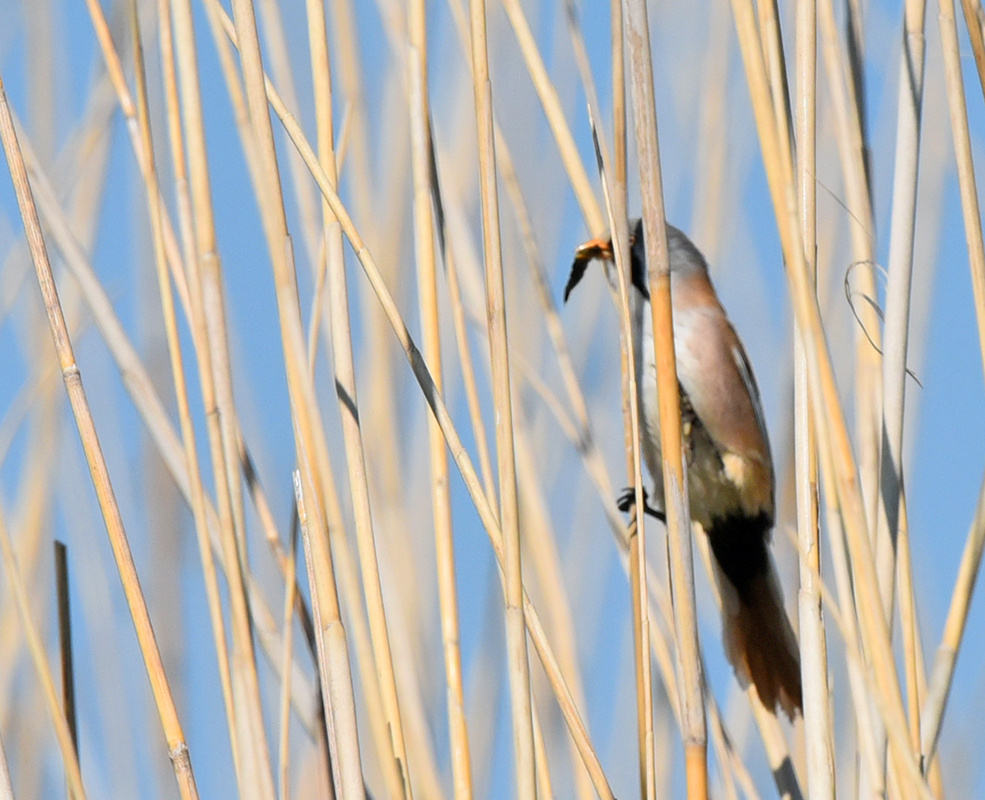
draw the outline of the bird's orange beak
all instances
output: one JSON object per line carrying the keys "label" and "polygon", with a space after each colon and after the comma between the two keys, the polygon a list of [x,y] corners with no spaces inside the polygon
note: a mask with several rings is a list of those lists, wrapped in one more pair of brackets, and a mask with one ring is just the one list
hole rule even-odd
{"label": "bird's orange beak", "polygon": [[602,259],[611,260],[613,256],[612,244],[611,239],[596,238],[581,245],[575,250],[575,261],[580,261],[589,262],[596,259]]}
{"label": "bird's orange beak", "polygon": [[590,262],[597,259],[613,260],[612,241],[608,239],[597,238],[583,244],[576,249],[571,273],[564,292],[564,301],[567,302],[570,293],[584,275]]}

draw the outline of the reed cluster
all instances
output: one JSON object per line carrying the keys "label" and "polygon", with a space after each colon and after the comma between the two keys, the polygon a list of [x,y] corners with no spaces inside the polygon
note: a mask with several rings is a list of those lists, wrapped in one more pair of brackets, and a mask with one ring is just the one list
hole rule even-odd
{"label": "reed cluster", "polygon": [[[855,0],[556,3],[515,0],[230,0],[27,0],[0,5],[0,426],[0,798],[69,797],[418,798],[882,797],[902,800],[975,796],[983,791],[982,611],[971,606],[985,539],[984,429],[985,255],[975,169],[985,117],[985,15],[979,0],[863,4]],[[646,226],[655,331],[672,327],[663,219],[686,229],[711,262],[719,292],[752,355],[769,418],[779,506],[773,541],[801,648],[805,713],[788,724],[737,683],[722,653],[707,539],[689,523],[672,341],[656,336],[669,523],[641,525],[615,508],[620,487],[644,488],[629,332],[627,219],[640,213]],[[599,270],[567,307],[559,297],[576,244],[612,229],[617,263],[610,291]]]}

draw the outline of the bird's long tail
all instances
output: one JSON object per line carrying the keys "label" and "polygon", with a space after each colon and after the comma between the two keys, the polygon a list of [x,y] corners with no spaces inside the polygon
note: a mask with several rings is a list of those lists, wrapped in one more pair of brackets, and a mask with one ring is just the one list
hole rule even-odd
{"label": "bird's long tail", "polygon": [[[802,691],[798,645],[784,608],[779,581],[768,547],[766,533],[736,537],[734,530],[711,532],[710,539],[715,556],[716,576],[722,598],[723,620],[723,637],[726,654],[743,686],[752,682],[764,706],[774,712],[779,703],[791,720],[802,708]],[[730,534],[728,546],[722,546],[721,537]],[[742,551],[737,561],[736,546],[741,544]]]}

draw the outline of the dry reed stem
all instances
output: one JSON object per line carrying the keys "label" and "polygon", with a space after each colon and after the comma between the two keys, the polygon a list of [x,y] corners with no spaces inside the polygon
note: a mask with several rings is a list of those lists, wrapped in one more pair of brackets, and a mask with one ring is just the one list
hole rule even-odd
{"label": "dry reed stem", "polygon": [[[262,32],[270,64],[269,71],[280,87],[286,104],[296,112],[300,107],[292,69],[288,43],[283,24],[280,4],[271,0],[259,0],[259,10],[262,21]],[[297,214],[307,256],[312,265],[317,264],[322,239],[318,218],[318,198],[305,168],[297,153],[289,150],[286,157],[290,179],[297,208]],[[318,35],[318,31],[309,31],[309,46],[312,36]]]}
{"label": "dry reed stem", "polygon": [[[235,117],[251,181],[255,191],[259,191],[259,167],[257,163],[253,134],[249,126],[248,115],[231,48],[223,33],[223,24],[215,10],[215,3],[208,3],[206,10]],[[169,58],[164,67],[172,155],[175,165],[175,177],[182,234],[185,244],[185,261],[190,264],[194,262],[194,237],[192,233],[191,208],[184,162],[174,65]],[[268,544],[272,550],[282,575],[286,575],[287,559],[265,496],[259,485],[250,455],[241,431],[237,429],[237,446],[244,478]],[[191,322],[193,335],[198,335],[194,312],[186,295],[180,292],[182,272],[172,263],[186,315]],[[302,596],[297,592],[298,613],[306,634],[310,638],[310,618]],[[164,45],[170,36],[170,28],[162,23],[162,60],[168,51]],[[165,215],[165,233],[167,238],[170,228]],[[160,0],[165,7],[170,0]],[[199,338],[198,351],[203,347]],[[161,13],[165,13],[168,8],[162,8]]]}
{"label": "dry reed stem", "polygon": [[645,527],[640,509],[645,508],[639,447],[641,442],[636,373],[633,349],[638,343],[633,340],[627,278],[631,272],[631,266],[624,258],[628,248],[627,238],[628,226],[621,226],[616,222],[613,204],[608,191],[604,162],[593,118],[592,127],[596,154],[613,244],[612,250],[616,263],[620,324],[621,365],[624,369],[625,405],[629,412],[623,423],[628,423],[625,435],[628,442],[629,473],[633,478],[635,522],[627,533],[633,622],[634,660],[636,684],[637,733],[641,799],[652,800],[656,797],[656,769],[654,747],[654,726],[649,635],[650,631],[648,601]]}
{"label": "dry reed stem", "polygon": [[[394,286],[399,279],[397,268],[403,258],[400,237],[384,235],[401,228],[406,211],[401,194],[392,188],[406,186],[409,148],[382,148],[376,155],[381,159],[390,158],[385,180],[378,181],[370,164],[370,144],[374,137],[369,127],[369,110],[373,104],[372,95],[367,96],[361,72],[361,37],[352,0],[336,0],[329,4],[330,26],[340,88],[349,106],[351,154],[347,188],[355,218],[374,244],[379,246],[380,263],[386,270],[384,277]],[[369,453],[368,459],[380,476],[384,498],[398,497],[403,483],[398,459],[393,458],[389,443],[399,440],[398,421],[400,417],[395,401],[399,394],[391,367],[394,354],[387,323],[372,293],[361,285],[358,292],[361,318],[366,338],[365,352],[377,356],[366,359],[364,381],[376,389],[364,401],[364,414],[377,434],[363,442]],[[400,15],[400,4],[378,3],[378,9],[389,34],[391,54],[401,55],[407,38],[392,35],[391,31]],[[394,94],[387,118],[400,126],[408,120],[397,105],[399,95]],[[410,132],[390,129],[391,141],[401,141]]]}
{"label": "dry reed stem", "polygon": [[228,729],[230,733],[234,763],[238,773],[239,750],[236,736],[235,718],[225,626],[222,614],[222,603],[208,533],[204,488],[202,484],[183,361],[165,251],[160,194],[150,124],[146,79],[136,0],[130,3],[131,33],[134,41],[137,94],[137,119],[141,137],[143,159],[146,165],[145,179],[159,292],[184,446],[190,499],[203,573]]}
{"label": "dry reed stem", "polygon": [[475,103],[483,236],[487,318],[489,335],[500,501],[500,524],[505,548],[503,560],[506,634],[511,700],[515,774],[518,800],[533,800],[537,797],[533,735],[530,675],[525,627],[516,473],[513,415],[504,280],[500,236],[499,204],[496,177],[492,93],[488,62],[485,0],[471,0],[470,7],[474,99]]}
{"label": "dry reed stem", "polygon": [[[849,60],[839,45],[840,32],[837,26],[832,1],[825,0],[819,7],[824,46],[824,53],[836,125],[836,136],[846,192],[849,230],[852,246],[853,269],[858,297],[877,298],[874,276],[874,223],[865,160],[865,144],[863,140],[863,123],[859,116],[859,106]],[[893,571],[895,564],[895,538],[891,544],[886,527],[878,522],[880,512],[871,513],[873,501],[878,505],[878,468],[881,421],[879,417],[879,389],[873,371],[879,368],[880,356],[875,350],[880,342],[879,320],[874,304],[863,300],[858,308],[859,324],[856,328],[856,422],[863,497],[865,501],[871,530],[876,538],[877,571],[885,616],[892,619]]]}
{"label": "dry reed stem", "polygon": [[[289,389],[294,401],[299,461],[307,485],[313,489],[317,486],[304,453],[315,453],[324,441],[313,389],[307,374],[296,284],[271,123],[264,88],[264,76],[252,3],[244,0],[233,5],[251,122],[255,134],[265,190],[261,207],[274,273]],[[401,773],[401,797],[411,797],[411,787],[382,593],[372,523],[355,384],[344,269],[338,229],[326,207],[324,216],[329,244],[329,286],[332,315],[336,375],[362,571],[376,665],[389,726],[391,754]],[[335,163],[331,151],[331,130],[322,123],[331,117],[319,115],[319,155],[327,167],[334,169]],[[317,102],[331,98],[325,82]]]}
{"label": "dry reed stem", "polygon": [[[410,84],[409,103],[411,134],[416,257],[420,313],[422,324],[423,354],[439,391],[443,391],[443,377],[435,250],[430,159],[432,151],[430,144],[426,6],[424,0],[415,0],[408,10]],[[435,543],[450,750],[454,796],[456,800],[466,800],[472,796],[471,764],[463,692],[454,543],[446,445],[439,426],[433,416],[426,410],[431,474],[431,497]]]}
{"label": "dry reed stem", "polygon": [[[383,703],[374,665],[371,637],[360,590],[359,570],[341,522],[341,509],[333,509],[330,502],[326,511],[331,551],[320,556],[316,547],[314,554],[316,561],[320,558],[324,561],[330,556],[330,560],[317,570],[317,575],[331,578],[336,575],[338,596],[331,599],[335,606],[331,611],[338,617],[334,623],[341,626],[340,605],[344,605],[347,621],[346,635],[336,637],[339,643],[346,644],[351,637],[373,744],[386,787],[399,791],[400,777],[396,763],[391,759],[381,757],[390,748]],[[357,756],[365,765],[363,775],[368,775],[370,768],[369,747],[365,756],[357,749],[350,755],[354,760]],[[336,659],[348,669],[348,659]],[[350,677],[349,692],[352,696],[352,682]],[[349,703],[354,705],[354,697],[349,697]],[[324,543],[320,549],[329,551]],[[312,546],[318,546],[318,536]],[[327,612],[323,603],[323,618]],[[356,722],[354,715],[351,720],[354,726]],[[347,739],[340,737],[344,745]],[[337,591],[333,583],[332,591]],[[334,724],[339,728],[339,721]]]}
{"label": "dry reed stem", "polygon": [[109,536],[162,723],[181,796],[186,800],[198,797],[189,754],[164,669],[122,521],[91,415],[49,262],[37,212],[3,86],[0,79],[0,131],[47,313],[52,336],[93,481]]}
{"label": "dry reed stem", "polygon": [[915,752],[920,753],[920,711],[926,692],[926,671],[923,658],[917,616],[917,605],[913,578],[905,495],[900,498],[900,518],[903,523],[899,530],[898,553],[898,588],[903,639],[903,662],[907,688],[908,717],[910,741]]}
{"label": "dry reed stem", "polygon": [[[812,422],[806,360],[800,333],[795,330],[795,469],[800,586],[799,596],[800,646],[804,709],[804,731],[807,767],[807,791],[812,800],[835,800],[835,778],[827,651],[820,590],[819,496],[816,433]],[[815,0],[806,0],[797,6],[796,33],[796,85],[795,118],[797,149],[797,178],[806,265],[816,289],[817,275],[816,255],[817,245],[816,182],[816,92],[817,6]]]}
{"label": "dry reed stem", "polygon": [[[837,605],[840,613],[833,615],[845,643],[859,641],[858,624],[854,611],[850,572],[843,528],[838,512],[837,499],[825,492],[825,518],[828,542],[830,542],[836,587],[839,599]],[[876,736],[872,717],[873,711],[865,692],[864,664],[850,659],[847,664],[849,688],[856,731],[857,747],[862,768],[870,775],[876,776],[881,780],[883,772],[876,754]],[[822,594],[825,587],[822,582]]]}
{"label": "dry reed stem", "polygon": [[707,734],[703,699],[702,676],[695,610],[693,567],[686,476],[682,445],[679,397],[672,320],[669,262],[658,140],[647,10],[644,0],[635,0],[626,5],[635,130],[640,163],[642,200],[658,393],[663,477],[666,499],[670,577],[681,679],[682,729],[689,800],[700,800],[708,796],[707,755]]}
{"label": "dry reed stem", "polygon": [[[624,48],[625,42],[623,8],[621,0],[610,0],[612,68],[613,157],[613,172],[610,190],[615,209],[622,209],[623,215],[628,207],[627,162],[627,128],[625,61]],[[629,258],[626,252],[623,258]]]}
{"label": "dry reed stem", "polygon": [[[45,704],[51,717],[66,773],[70,796],[76,800],[83,800],[86,796],[82,780],[77,751],[71,730],[58,700],[54,682],[41,637],[31,616],[31,606],[6,525],[4,513],[0,509],[0,548],[9,584],[24,635],[27,641],[28,649],[38,677]],[[9,785],[9,777],[6,773],[6,762],[4,757],[3,771]]]}
{"label": "dry reed stem", "polygon": [[[551,286],[539,253],[530,214],[525,203],[508,145],[494,114],[496,165],[517,217],[522,240],[545,320],[549,338],[555,353],[565,389],[578,421],[580,432],[572,440],[585,460],[588,472],[599,485],[608,485],[605,466],[594,440],[586,404],[567,345]],[[469,358],[468,368],[463,361],[463,376],[473,417],[473,429],[478,431],[477,448],[483,476],[488,487],[492,485],[491,478],[487,475],[488,447],[483,426],[476,424],[477,416],[472,411],[473,403],[478,409],[478,401],[474,389],[474,375]],[[468,58],[469,32],[462,3],[448,0],[470,70],[473,62]],[[449,271],[449,284],[456,327],[461,304],[457,273]],[[480,329],[484,331],[484,322],[477,313],[472,316]],[[537,380],[534,372],[524,375],[530,380]],[[446,242],[446,258],[451,258],[451,254]],[[459,341],[468,343],[463,334]],[[606,489],[605,495],[612,493]]]}
{"label": "dry reed stem", "polygon": [[335,33],[336,40],[333,51],[338,59],[339,85],[348,102],[351,132],[351,188],[356,218],[366,225],[373,225],[373,202],[370,192],[373,183],[369,164],[368,145],[371,140],[367,130],[365,93],[360,72],[360,57],[357,49],[360,41],[356,28],[351,0],[338,0],[329,4],[329,10],[332,15],[329,30]]}
{"label": "dry reed stem", "polygon": [[236,727],[233,741],[238,745],[237,773],[240,789],[246,796],[270,799],[275,796],[268,748],[264,731],[246,595],[245,567],[246,563],[245,536],[236,429],[220,263],[216,249],[215,230],[198,69],[190,0],[173,0],[172,11],[184,127],[183,146],[187,148],[189,180],[193,214],[194,249],[186,242],[186,249],[196,255],[187,265],[191,305],[191,325],[196,339],[200,381],[208,432],[219,515],[219,532],[229,589],[232,642],[230,673]]}
{"label": "dry reed stem", "polygon": [[[108,24],[97,0],[87,0],[87,7],[106,66],[108,78],[114,90],[126,123],[126,127],[142,173],[146,171],[147,165],[143,158],[143,148],[140,142],[137,118],[136,107],[123,74],[123,69],[111,37]],[[169,260],[176,264],[180,260],[177,254],[177,247],[170,226],[165,226],[165,245],[168,251]],[[174,274],[176,286],[183,303],[188,304],[188,289],[184,272],[176,266]]]}
{"label": "dry reed stem", "polygon": [[443,257],[448,284],[453,323],[462,376],[462,381],[465,387],[471,425],[481,472],[483,486],[487,498],[495,498],[495,486],[486,430],[482,415],[472,356],[470,351],[459,282],[457,261],[454,257],[454,251],[447,243],[447,230],[442,237],[444,244]]}
{"label": "dry reed stem", "polygon": [[[896,571],[907,578],[911,573],[903,488],[903,436],[910,302],[923,92],[925,0],[908,0],[904,12],[904,36],[899,71],[897,135],[884,333],[882,386],[883,404],[880,497],[877,536],[877,555],[884,606],[888,611],[892,606],[892,589]],[[908,588],[900,582],[901,623],[906,654],[907,695],[911,735],[914,747],[919,753],[919,696],[914,666],[914,641],[918,638]]]}
{"label": "dry reed stem", "polygon": [[[819,17],[823,33],[824,53],[835,121],[835,131],[845,188],[854,267],[852,272],[859,296],[867,298],[877,298],[874,258],[874,224],[867,169],[861,97],[856,94],[861,90],[862,76],[852,71],[861,65],[842,53],[830,0],[825,0],[819,7]],[[859,325],[855,327],[855,419],[860,487],[870,533],[876,535],[877,529],[881,414],[880,353],[880,320],[874,303],[862,302],[858,310]],[[850,33],[861,33],[861,20],[856,18],[850,27]],[[889,605],[885,604],[887,619],[891,619]],[[877,557],[884,545],[877,542]],[[891,585],[887,596],[893,597]],[[886,599],[885,587],[879,584]]]}
{"label": "dry reed stem", "polygon": [[[178,215],[184,262],[191,264],[194,260],[194,226],[187,165],[181,129],[181,115],[172,24],[171,0],[158,0],[157,14],[158,26],[158,37],[164,94],[164,114],[167,126],[167,139],[174,181],[173,188]],[[184,272],[183,264],[180,271]]]}
{"label": "dry reed stem", "polygon": [[[536,446],[529,425],[524,421],[517,427],[517,466],[521,505],[525,526],[525,541],[542,600],[553,638],[557,643],[559,665],[569,687],[579,713],[583,715],[587,705],[579,665],[575,628],[568,593],[564,583],[561,558],[543,487],[544,478],[535,458]],[[575,744],[570,742],[575,793],[581,798],[593,798],[594,794],[590,776],[579,758]]]}
{"label": "dry reed stem", "polygon": [[[333,766],[333,796],[343,800],[354,800],[365,794],[360,775],[356,784],[347,786],[345,768],[339,757],[342,751],[335,721],[341,709],[334,704],[335,696],[332,686],[333,669],[329,661],[332,646],[326,642],[326,635],[339,630],[339,626],[323,622],[321,610],[321,586],[325,580],[319,578],[314,555],[313,538],[309,534],[308,517],[304,500],[304,492],[300,470],[294,470],[293,475],[296,508],[309,584],[312,588],[312,611],[315,625],[316,647],[318,670],[322,688],[323,710],[330,754],[330,762]],[[358,756],[358,738],[351,742]],[[335,617],[338,612],[329,612]],[[332,598],[336,605],[338,598]]]}
{"label": "dry reed stem", "polygon": [[[912,776],[914,764],[910,747],[902,747],[898,734],[907,727],[885,619],[879,594],[865,512],[858,486],[857,472],[816,302],[812,296],[804,262],[804,251],[796,219],[796,203],[793,191],[792,165],[782,159],[775,138],[775,125],[752,7],[744,0],[733,0],[737,26],[779,230],[797,323],[803,332],[812,391],[815,421],[818,427],[823,474],[834,483],[852,555],[858,609],[879,692],[875,699],[880,712],[886,715],[890,734],[895,740],[893,759],[895,768]],[[920,781],[908,780],[904,785],[905,790],[923,792],[927,787]]]}
{"label": "dry reed stem", "polygon": [[[372,517],[362,429],[359,417],[348,306],[349,300],[340,226],[329,204],[322,201],[322,220],[327,243],[328,284],[331,322],[333,358],[359,555],[375,667],[389,738],[388,745],[378,752],[393,796],[410,799],[413,795],[394,667],[383,599]],[[315,97],[319,160],[333,186],[337,183],[333,136],[331,73],[325,31],[325,12],[322,2],[308,3],[309,29]],[[262,116],[272,159],[274,154],[262,67],[257,48],[255,79],[251,96],[255,117]],[[316,435],[322,474],[328,472],[324,436],[320,423]],[[297,290],[293,273],[277,280],[282,282],[289,278],[292,284],[291,323],[300,330],[300,318],[295,319]],[[313,419],[318,410],[313,388],[310,384],[306,389]],[[287,229],[281,204],[278,208],[278,224]],[[242,55],[243,40],[241,28],[238,46]]]}
{"label": "dry reed stem", "polygon": [[781,33],[777,0],[766,0],[757,4],[759,30],[767,71],[773,107],[776,115],[777,135],[784,159],[794,163],[793,133],[788,81]]}

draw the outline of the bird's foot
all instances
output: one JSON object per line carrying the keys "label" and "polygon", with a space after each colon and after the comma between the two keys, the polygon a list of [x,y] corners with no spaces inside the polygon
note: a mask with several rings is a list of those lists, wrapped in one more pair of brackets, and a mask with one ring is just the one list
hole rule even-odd
{"label": "bird's foot", "polygon": [[[617,500],[617,507],[621,512],[627,513],[636,505],[635,487],[627,487],[619,496]],[[649,505],[647,491],[643,488],[643,508],[645,513],[665,523],[666,519],[665,513],[656,509]]]}

